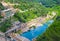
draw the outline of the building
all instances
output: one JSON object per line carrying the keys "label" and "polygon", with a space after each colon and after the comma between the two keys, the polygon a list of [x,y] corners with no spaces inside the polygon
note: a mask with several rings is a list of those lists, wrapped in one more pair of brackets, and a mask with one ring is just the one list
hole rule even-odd
{"label": "building", "polygon": [[7,18],[14,15],[15,11],[13,8],[9,8],[9,9],[2,10],[1,12],[1,16],[5,18]]}

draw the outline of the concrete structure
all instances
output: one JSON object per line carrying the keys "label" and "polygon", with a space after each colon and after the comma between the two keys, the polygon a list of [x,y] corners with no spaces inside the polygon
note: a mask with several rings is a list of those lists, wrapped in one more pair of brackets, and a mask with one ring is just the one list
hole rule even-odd
{"label": "concrete structure", "polygon": [[1,11],[1,16],[3,16],[5,18],[12,16],[13,16],[16,11],[12,8],[7,9]]}
{"label": "concrete structure", "polygon": [[30,41],[30,40],[24,37],[19,35],[19,34],[12,33],[11,32],[9,36],[11,37],[11,40],[22,41]]}

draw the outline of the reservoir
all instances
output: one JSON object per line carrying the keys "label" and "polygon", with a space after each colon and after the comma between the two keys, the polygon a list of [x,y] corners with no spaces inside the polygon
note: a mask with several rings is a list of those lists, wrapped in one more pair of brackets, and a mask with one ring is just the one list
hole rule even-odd
{"label": "reservoir", "polygon": [[28,38],[30,41],[32,41],[32,39],[33,39],[44,33],[49,26],[53,23],[53,20],[50,20],[48,21],[41,26],[36,27],[35,29],[31,29],[28,31],[21,34],[21,36]]}

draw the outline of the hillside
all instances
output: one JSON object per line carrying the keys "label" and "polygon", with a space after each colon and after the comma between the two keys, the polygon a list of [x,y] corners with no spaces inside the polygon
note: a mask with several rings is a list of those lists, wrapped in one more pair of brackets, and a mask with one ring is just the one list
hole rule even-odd
{"label": "hillside", "polygon": [[[55,12],[58,14],[53,18],[54,22],[51,24],[53,25],[51,25],[47,28],[46,32],[45,32],[41,35],[39,35],[36,39],[36,41],[60,41],[60,0],[4,0],[5,4],[6,3],[11,5],[8,5],[9,8],[14,8],[16,11],[12,17],[8,18],[5,20],[3,21],[5,22],[0,23],[0,30],[1,32],[5,32],[9,29],[12,29],[9,27],[12,27],[12,22],[10,21],[15,21],[13,22],[18,21],[22,24],[23,23],[25,23],[32,20],[33,19],[35,19],[39,17],[47,17],[48,13],[50,15],[53,13],[51,12]],[[2,4],[0,2],[0,10],[4,10],[4,8]],[[0,18],[2,18],[1,14],[0,13]],[[0,1],[1,2],[3,0]],[[47,18],[46,20],[48,20]],[[9,6],[10,6],[11,7],[9,7]],[[43,20],[43,19],[42,18],[42,20]],[[39,30],[40,30],[40,29],[39,28]],[[24,31],[24,30],[23,29],[23,31]]]}
{"label": "hillside", "polygon": [[[36,1],[38,0],[16,0],[12,1],[14,0],[8,0],[10,1],[6,0],[4,1],[8,3],[9,1],[11,5],[11,3],[15,5],[12,6],[16,9],[17,9],[17,11],[15,15],[13,16],[16,18],[20,21],[25,23],[26,22],[31,20],[32,19],[42,16],[46,16],[47,15],[49,10],[38,1],[40,0]],[[22,13],[21,14],[21,12],[22,12]]]}
{"label": "hillside", "polygon": [[60,6],[57,6],[52,8],[57,11],[57,16],[58,17],[54,18],[54,23],[46,30],[47,31],[42,34],[43,35],[38,36],[36,41],[60,41]]}
{"label": "hillside", "polygon": [[32,3],[30,4],[35,3],[40,3],[47,7],[52,7],[52,6],[60,4],[60,0],[13,0],[15,1],[11,0],[5,0],[5,2],[17,3],[28,3],[26,4]]}

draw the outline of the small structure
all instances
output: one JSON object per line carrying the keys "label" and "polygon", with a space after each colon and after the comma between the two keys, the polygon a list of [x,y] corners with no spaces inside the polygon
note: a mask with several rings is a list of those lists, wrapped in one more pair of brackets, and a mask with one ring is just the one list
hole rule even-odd
{"label": "small structure", "polygon": [[14,15],[15,11],[13,8],[9,8],[9,9],[2,10],[1,12],[1,16],[5,18],[9,17]]}
{"label": "small structure", "polygon": [[13,23],[13,27],[11,27],[11,29],[5,32],[5,34],[9,33],[15,31],[13,32],[20,30],[20,24],[22,24],[18,21],[17,21]]}

